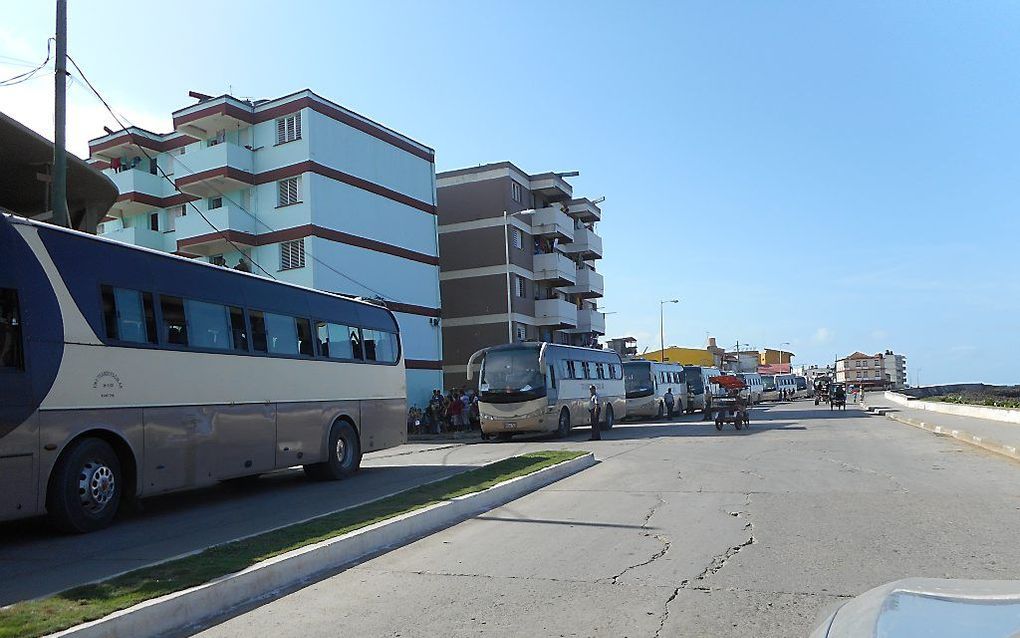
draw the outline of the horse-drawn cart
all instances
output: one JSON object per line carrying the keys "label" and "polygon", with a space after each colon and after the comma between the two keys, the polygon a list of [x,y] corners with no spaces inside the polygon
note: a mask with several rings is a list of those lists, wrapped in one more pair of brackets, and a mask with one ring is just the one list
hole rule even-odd
{"label": "horse-drawn cart", "polygon": [[721,431],[725,423],[732,423],[737,430],[750,426],[749,409],[750,398],[745,384],[743,380],[733,375],[711,376],[710,381],[719,385],[726,391],[726,396],[716,398],[713,402],[711,409],[711,417],[714,421],[716,429]]}

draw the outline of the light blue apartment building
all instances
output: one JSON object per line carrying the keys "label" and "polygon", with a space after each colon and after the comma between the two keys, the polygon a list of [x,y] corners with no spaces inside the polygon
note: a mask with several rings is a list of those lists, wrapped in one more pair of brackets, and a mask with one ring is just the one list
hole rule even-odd
{"label": "light blue apartment building", "polygon": [[281,98],[251,102],[229,96],[211,97],[193,93],[198,103],[173,112],[173,132],[159,135],[136,127],[90,140],[90,161],[115,181],[121,195],[98,230],[103,237],[234,267],[242,260],[252,272],[326,291],[382,300],[397,316],[403,336],[409,404],[424,406],[433,388],[442,388],[439,271],[434,150],[323,98],[307,89]]}

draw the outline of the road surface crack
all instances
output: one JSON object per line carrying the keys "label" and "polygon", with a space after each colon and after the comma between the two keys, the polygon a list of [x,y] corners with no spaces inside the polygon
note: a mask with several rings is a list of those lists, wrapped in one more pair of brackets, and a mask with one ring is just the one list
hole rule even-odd
{"label": "road surface crack", "polygon": [[901,482],[892,474],[871,469],[849,463],[835,458],[825,457],[825,460],[837,464],[843,469],[852,473],[860,472],[888,479],[898,490],[905,493],[909,493],[909,490],[903,486]]}
{"label": "road surface crack", "polygon": [[683,586],[675,588],[669,598],[665,601],[664,606],[663,613],[660,617],[659,621],[659,625],[654,634],[654,638],[659,638],[664,628],[669,616],[669,606],[679,594],[682,587]]}
{"label": "road surface crack", "polygon": [[[748,520],[743,528],[748,532],[747,540],[728,548],[724,552],[713,557],[710,563],[698,576],[690,580],[684,580],[681,584],[681,588],[693,589],[697,587],[692,583],[700,583],[710,576],[719,572],[731,558],[747,547],[755,543],[753,522]],[[728,512],[729,516],[739,517],[746,517],[750,514],[745,510]],[[749,506],[751,496],[749,492],[745,497],[745,508]]]}
{"label": "road surface crack", "polygon": [[664,556],[669,550],[671,546],[671,542],[669,538],[660,534],[652,533],[648,528],[651,518],[655,515],[656,511],[667,503],[660,492],[656,494],[657,501],[649,510],[644,519],[641,528],[643,529],[642,536],[655,539],[662,543],[662,547],[649,558],[645,560],[627,567],[611,578],[610,583],[615,585],[623,575],[632,570],[649,564]]}

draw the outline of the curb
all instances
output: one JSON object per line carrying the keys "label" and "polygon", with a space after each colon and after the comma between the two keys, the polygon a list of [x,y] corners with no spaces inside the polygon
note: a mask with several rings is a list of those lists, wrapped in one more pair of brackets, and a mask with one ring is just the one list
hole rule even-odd
{"label": "curb", "polygon": [[339,567],[385,550],[393,549],[507,503],[596,464],[593,453],[584,455],[496,485],[486,490],[463,496],[379,522],[353,532],[288,552],[240,571],[195,587],[163,596],[114,613],[106,617],[51,634],[45,638],[139,638],[179,631],[224,614],[232,609],[271,597],[277,592],[294,586],[315,582],[317,576],[331,574]]}
{"label": "curb", "polygon": [[946,428],[907,417],[898,416],[888,413],[890,408],[883,408],[867,407],[868,411],[885,417],[900,423],[928,431],[934,434],[951,437],[962,442],[1015,460],[1020,462],[1020,453],[1015,446],[1007,445],[995,440],[973,434],[964,430]]}

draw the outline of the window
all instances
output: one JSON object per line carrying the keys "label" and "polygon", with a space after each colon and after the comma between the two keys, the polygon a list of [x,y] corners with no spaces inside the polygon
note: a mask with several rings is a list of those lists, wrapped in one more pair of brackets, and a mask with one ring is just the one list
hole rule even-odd
{"label": "window", "polygon": [[623,369],[621,364],[612,364],[613,370],[613,379],[623,379]]}
{"label": "window", "polygon": [[151,213],[149,217],[149,224],[150,230],[158,232],[159,230],[159,213]]}
{"label": "window", "polygon": [[239,308],[187,299],[185,303],[185,312],[189,329],[189,343],[190,347],[220,350],[234,350],[247,351],[248,347],[243,311]]}
{"label": "window", "polygon": [[514,275],[514,292],[515,296],[523,298],[525,295],[525,283],[524,278],[518,275]]}
{"label": "window", "polygon": [[516,328],[516,337],[518,341],[525,341],[527,337],[526,332],[526,327],[519,324]]}
{"label": "window", "polygon": [[397,360],[397,338],[395,334],[383,331],[364,329],[362,331],[364,351],[366,361],[375,361],[387,363],[395,363]]}
{"label": "window", "polygon": [[24,358],[20,309],[17,291],[5,288],[0,288],[0,369],[24,370]]}
{"label": "window", "polygon": [[521,185],[515,181],[511,181],[511,187],[512,199],[516,202],[522,202],[522,194]]}
{"label": "window", "polygon": [[166,232],[172,232],[176,230],[176,220],[180,217],[186,216],[186,207],[182,205],[180,206],[175,206],[167,210],[167,225]]}
{"label": "window", "polygon": [[277,182],[278,192],[278,203],[277,207],[282,207],[300,203],[300,176],[284,179]]}
{"label": "window", "polygon": [[188,332],[183,300],[179,297],[161,296],[160,301],[162,316],[161,342],[169,345],[188,346]]}
{"label": "window", "polygon": [[313,351],[310,322],[306,319],[258,311],[251,311],[250,316],[252,328],[252,338],[253,346],[256,351],[272,354],[302,355],[313,356]]}
{"label": "window", "polygon": [[320,348],[320,354],[325,357],[335,359],[362,359],[362,353],[360,332],[359,328],[340,324],[321,322],[317,322],[316,330]]}
{"label": "window", "polygon": [[512,234],[513,238],[513,242],[514,248],[519,250],[523,248],[523,234],[520,229],[514,228]]}
{"label": "window", "polygon": [[598,361],[595,365],[596,377],[599,379],[606,379],[606,369],[604,364]]}
{"label": "window", "polygon": [[153,301],[151,293],[143,293],[138,291],[102,285],[101,289],[104,323],[107,337],[114,340],[136,343],[156,343],[156,331]]}
{"label": "window", "polygon": [[305,261],[304,238],[280,243],[280,270],[287,270],[305,267]]}
{"label": "window", "polygon": [[567,361],[566,364],[567,371],[566,376],[568,378],[575,379],[579,378],[575,362],[573,361]]}
{"label": "window", "polygon": [[587,379],[592,378],[591,373],[590,366],[589,362],[581,362],[582,374],[583,372],[583,378]]}
{"label": "window", "polygon": [[217,209],[222,207],[223,203],[222,197],[210,197],[207,201],[207,209],[212,210]]}
{"label": "window", "polygon": [[299,112],[276,120],[276,143],[277,145],[296,140],[301,139],[301,117]]}

